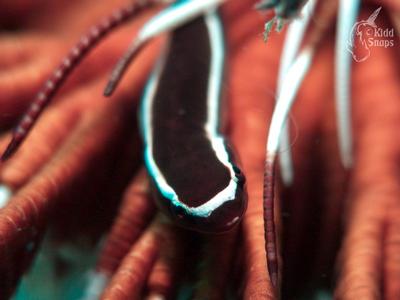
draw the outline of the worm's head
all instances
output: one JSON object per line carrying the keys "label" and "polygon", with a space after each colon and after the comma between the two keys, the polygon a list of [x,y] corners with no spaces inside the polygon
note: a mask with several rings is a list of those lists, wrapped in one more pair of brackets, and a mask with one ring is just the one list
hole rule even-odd
{"label": "worm's head", "polygon": [[[183,197],[179,197],[179,199],[166,198],[157,188],[156,191],[156,198],[159,205],[162,209],[176,224],[188,229],[200,232],[213,234],[222,233],[230,230],[239,223],[242,218],[247,207],[247,194],[245,188],[245,177],[237,166],[233,166],[232,171],[232,175],[224,187],[207,199],[203,198],[201,202],[193,200],[196,194],[201,194],[211,187],[204,186],[197,190],[192,190],[191,196]],[[213,174],[209,174],[210,180],[210,184],[214,184],[213,179]]]}
{"label": "worm's head", "polygon": [[229,184],[229,186],[201,205],[189,207],[175,204],[174,202],[170,202],[170,214],[176,223],[186,228],[197,231],[207,233],[222,233],[230,230],[238,224],[242,218],[247,206],[247,194],[245,190],[245,178],[239,168],[234,167],[234,175]]}

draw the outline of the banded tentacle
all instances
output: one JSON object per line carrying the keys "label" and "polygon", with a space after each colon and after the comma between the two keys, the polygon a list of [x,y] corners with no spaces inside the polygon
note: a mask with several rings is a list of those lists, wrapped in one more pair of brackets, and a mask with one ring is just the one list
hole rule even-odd
{"label": "banded tentacle", "polygon": [[161,1],[157,0],[147,0],[145,1],[138,1],[116,10],[109,16],[105,18],[91,28],[88,33],[84,34],[80,39],[78,43],[74,46],[49,78],[44,84],[13,131],[11,140],[1,157],[2,162],[7,160],[18,148],[25,139],[42,112],[54,97],[56,93],[68,76],[72,71],[88,53],[91,50],[108,34],[114,29],[137,15],[145,9]]}

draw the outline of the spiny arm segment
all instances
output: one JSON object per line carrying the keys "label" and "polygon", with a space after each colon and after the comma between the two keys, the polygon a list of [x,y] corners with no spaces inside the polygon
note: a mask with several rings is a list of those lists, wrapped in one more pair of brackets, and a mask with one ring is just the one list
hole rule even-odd
{"label": "spiny arm segment", "polygon": [[276,236],[274,214],[274,203],[275,197],[274,193],[275,185],[275,156],[267,156],[265,161],[264,172],[263,197],[263,209],[264,227],[265,247],[267,258],[267,267],[271,282],[274,287],[278,287],[279,276],[278,253],[276,241]]}
{"label": "spiny arm segment", "polygon": [[20,121],[13,131],[11,140],[1,157],[1,161],[5,161],[15,152],[26,137],[40,115],[52,99],[70,73],[96,44],[104,38],[109,33],[118,26],[129,20],[147,8],[162,1],[158,0],[141,0],[116,10],[109,16],[105,18],[98,24],[92,27],[87,34],[83,35],[77,44],[72,48],[70,52],[62,61],[38,93],[33,101],[30,105]]}
{"label": "spiny arm segment", "polygon": [[351,116],[351,104],[350,106],[351,93],[350,89],[351,83],[351,74],[352,56],[350,52],[348,51],[347,46],[353,37],[351,35],[352,28],[355,23],[357,18],[360,1],[356,0],[349,1],[343,0],[339,1],[335,55],[336,66],[335,79],[336,107],[339,145],[340,155],[344,168],[350,168],[353,162],[352,151],[352,139]]}
{"label": "spiny arm segment", "polygon": [[277,254],[275,238],[273,209],[274,193],[274,164],[280,141],[280,137],[289,112],[302,81],[311,65],[315,50],[329,26],[336,13],[336,1],[331,0],[323,3],[316,17],[319,20],[312,29],[305,47],[300,53],[289,69],[282,83],[281,95],[279,94],[272,118],[267,144],[264,182],[264,186],[269,186],[269,188],[264,190],[264,207],[270,209],[270,214],[264,213],[264,220],[266,236],[266,243],[267,259],[269,266],[270,277],[274,280],[278,280],[278,273]]}
{"label": "spiny arm segment", "polygon": [[116,65],[111,74],[109,81],[106,86],[104,93],[105,96],[110,96],[116,88],[128,66],[144,46],[153,38],[165,32],[170,31],[193,19],[198,16],[216,8],[218,5],[222,4],[225,0],[182,0],[176,2],[152,18],[145,24],[131,43],[128,49]]}
{"label": "spiny arm segment", "polygon": [[[264,177],[263,201],[264,217],[265,248],[267,255],[267,267],[273,287],[278,287],[279,277],[278,255],[276,239],[274,212],[274,205],[275,197],[274,193],[275,185],[275,160],[279,147],[282,133],[285,129],[288,115],[302,82],[310,67],[314,52],[314,45],[309,45],[296,57],[308,23],[314,8],[315,2],[311,1],[304,10],[304,17],[289,28],[286,44],[280,67],[280,73],[278,81],[278,97],[273,114],[267,141]],[[263,1],[259,4],[266,4],[260,8],[265,9],[278,6],[278,1]],[[286,140],[288,144],[288,139],[286,134]]]}
{"label": "spiny arm segment", "polygon": [[274,215],[275,162],[276,155],[279,148],[279,143],[281,134],[286,122],[290,109],[294,101],[298,90],[311,64],[314,52],[313,48],[307,47],[300,53],[289,69],[282,84],[282,89],[275,106],[270,127],[267,141],[264,180],[264,192],[263,197],[265,241],[265,245],[267,256],[267,264],[272,284],[276,287],[278,283],[279,274],[278,273],[278,255],[276,241],[276,237]]}

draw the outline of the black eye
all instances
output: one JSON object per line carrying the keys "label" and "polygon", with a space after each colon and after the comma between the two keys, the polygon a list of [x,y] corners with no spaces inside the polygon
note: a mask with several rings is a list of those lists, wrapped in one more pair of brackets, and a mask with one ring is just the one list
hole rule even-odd
{"label": "black eye", "polygon": [[171,204],[170,209],[172,213],[172,215],[180,219],[183,219],[186,214],[185,209],[183,207],[179,206],[178,206]]}

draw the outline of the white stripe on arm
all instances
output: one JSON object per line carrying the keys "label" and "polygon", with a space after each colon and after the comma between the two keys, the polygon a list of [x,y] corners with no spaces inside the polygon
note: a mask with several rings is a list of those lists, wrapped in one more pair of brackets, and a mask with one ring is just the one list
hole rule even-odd
{"label": "white stripe on arm", "polygon": [[[281,58],[278,79],[278,94],[279,96],[282,92],[283,83],[289,69],[298,53],[299,49],[315,7],[316,1],[314,0],[310,0],[303,8],[300,17],[292,21],[289,26],[287,32]],[[281,136],[279,158],[281,174],[283,182],[286,186],[290,186],[293,181],[294,175],[291,151],[290,146],[290,135],[287,121],[286,120]]]}
{"label": "white stripe on arm", "polygon": [[339,141],[340,155],[344,168],[350,168],[353,162],[352,151],[352,139],[351,116],[351,109],[350,105],[351,93],[350,89],[351,79],[351,70],[352,58],[351,54],[347,49],[347,44],[351,38],[351,30],[357,18],[360,0],[354,0],[350,1],[346,0],[340,0],[339,3],[335,56],[335,64],[336,66],[335,79],[336,108],[337,114],[338,139]]}

